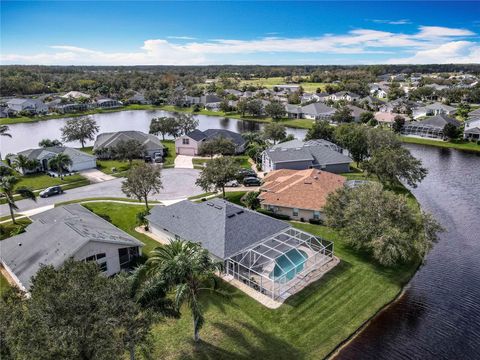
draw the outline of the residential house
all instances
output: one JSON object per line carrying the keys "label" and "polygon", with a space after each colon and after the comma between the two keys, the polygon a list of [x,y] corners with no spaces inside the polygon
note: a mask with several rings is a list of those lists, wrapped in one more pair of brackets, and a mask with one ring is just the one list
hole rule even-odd
{"label": "residential house", "polygon": [[144,94],[136,92],[136,93],[127,99],[128,104],[139,104],[143,105],[150,104],[151,102],[145,99],[145,98]]}
{"label": "residential house", "polygon": [[303,93],[301,99],[301,103],[303,104],[309,102],[317,102],[326,100],[326,98],[330,95],[327,93]]}
{"label": "residential house", "polygon": [[368,111],[354,105],[349,104],[349,105],[346,106],[351,110],[351,114],[354,118],[354,121],[359,123],[361,114],[362,114]]}
{"label": "residential house", "polygon": [[338,101],[342,100],[350,102],[354,102],[360,100],[361,97],[359,95],[345,91],[342,91],[329,95],[328,98],[329,99],[333,101]]}
{"label": "residential house", "polygon": [[110,158],[113,155],[112,151],[121,141],[136,140],[144,146],[146,156],[154,157],[159,155],[164,156],[165,154],[165,148],[159,139],[159,138],[154,135],[145,133],[138,131],[118,131],[120,132],[103,133],[99,134],[96,139],[94,145],[93,150],[99,158],[106,159]]}
{"label": "residential house", "polygon": [[304,118],[309,119],[319,120],[322,119],[328,119],[335,113],[336,109],[333,108],[328,106],[323,103],[319,102],[315,102],[317,103],[313,103],[303,106],[302,107],[302,113]]}
{"label": "residential house", "polygon": [[381,112],[379,111],[374,114],[375,119],[379,122],[379,123],[384,124],[391,126],[396,116],[400,116],[406,119],[406,121],[410,119],[404,114],[395,113],[391,112]]}
{"label": "residential house", "polygon": [[96,103],[97,107],[102,108],[116,108],[124,106],[122,105],[124,104],[120,101],[112,99],[106,98],[102,99],[100,99],[96,101]]}
{"label": "residential house", "polygon": [[367,103],[369,107],[373,109],[378,110],[381,106],[385,105],[385,101],[379,99],[375,97],[369,95],[359,100],[361,101],[358,101],[363,104]]}
{"label": "residential house", "polygon": [[261,207],[274,213],[288,216],[294,220],[301,220],[305,221],[314,220],[323,220],[324,217],[322,212],[327,200],[327,196],[343,186],[345,181],[345,177],[317,169],[297,170],[282,169],[270,172],[264,179],[260,190],[261,192],[259,196]]}
{"label": "residential house", "polygon": [[202,103],[201,102],[201,97],[185,96],[184,102],[184,106],[191,106]]}
{"label": "residential house", "polygon": [[480,108],[475,110],[474,110],[468,113],[468,118],[469,120],[474,119],[480,118]]}
{"label": "residential house", "polygon": [[[174,239],[179,239],[197,243],[207,250],[212,258],[223,263],[224,275],[230,279],[235,287],[239,282],[252,288],[262,294],[273,299],[284,299],[296,291],[296,286],[302,283],[303,287],[308,280],[307,276],[331,260],[333,256],[333,248],[331,243],[298,229],[294,228],[288,223],[220,199],[212,199],[204,202],[196,203],[185,200],[166,207],[154,207],[147,217],[150,231],[162,242],[168,243]],[[282,267],[283,261],[289,264],[287,270]]]}
{"label": "residential house", "polygon": [[71,173],[96,168],[96,157],[81,151],[73,148],[60,146],[61,147],[51,147],[30,149],[19,152],[15,157],[15,155],[9,157],[10,162],[14,160],[17,155],[23,155],[29,159],[37,162],[37,166],[35,168],[27,169],[18,169],[22,174],[26,174],[38,172],[47,172],[52,170],[50,166],[49,161],[57,155],[61,153],[66,155],[71,159],[72,164],[66,166],[65,170]]}
{"label": "residential house", "polygon": [[185,155],[194,156],[199,155],[200,147],[202,143],[218,137],[223,137],[232,141],[235,145],[235,153],[242,153],[245,149],[245,141],[241,135],[235,132],[223,129],[209,129],[202,131],[197,129],[189,133],[181,136],[175,139],[175,147],[177,155]]}
{"label": "residential house", "polygon": [[293,93],[299,91],[300,89],[300,85],[284,84],[280,84],[282,85],[275,85],[273,88],[279,92]]}
{"label": "residential house", "polygon": [[452,118],[445,114],[439,114],[420,121],[413,121],[408,123],[404,126],[402,130],[402,134],[407,135],[443,139],[444,137],[443,130],[446,124],[451,124],[458,128],[462,125],[457,119]]}
{"label": "residential house", "polygon": [[299,119],[303,117],[303,113],[302,106],[293,104],[287,104],[289,103],[285,104],[285,110],[288,118]]}
{"label": "residential house", "polygon": [[334,173],[344,173],[350,171],[351,158],[342,154],[342,149],[329,141],[323,140],[314,140],[303,142],[296,140],[289,141],[275,145],[262,153],[262,171],[269,172],[275,170],[284,169],[301,170],[313,168],[323,170]]}
{"label": "residential house", "polygon": [[7,101],[7,105],[9,110],[14,113],[24,112],[28,112],[34,114],[44,114],[48,112],[48,108],[41,100],[35,99],[18,98],[14,98]]}
{"label": "residential house", "polygon": [[381,83],[375,83],[370,85],[370,94],[373,96],[375,96],[381,99],[386,99],[388,95],[389,87],[387,84]]}
{"label": "residential house", "polygon": [[123,269],[130,269],[133,260],[141,254],[141,248],[144,244],[125,232],[119,229],[79,204],[71,204],[53,209],[31,216],[32,224],[27,226],[24,233],[9,238],[0,242],[0,261],[8,276],[22,290],[29,291],[32,279],[43,264],[59,267],[68,259],[73,259],[77,261],[95,262],[105,276],[111,276],[119,272]]}
{"label": "residential house", "polygon": [[475,141],[479,141],[480,139],[480,117],[476,118],[472,118],[471,120],[467,120],[465,123],[464,132],[464,139]]}
{"label": "residential house", "polygon": [[77,100],[83,98],[89,99],[90,97],[91,96],[82,92],[76,91],[71,91],[61,96],[61,98],[71,100]]}
{"label": "residential house", "polygon": [[416,119],[426,116],[432,116],[442,114],[448,115],[450,116],[455,114],[457,109],[454,107],[437,102],[435,102],[435,103],[413,109],[413,118]]}

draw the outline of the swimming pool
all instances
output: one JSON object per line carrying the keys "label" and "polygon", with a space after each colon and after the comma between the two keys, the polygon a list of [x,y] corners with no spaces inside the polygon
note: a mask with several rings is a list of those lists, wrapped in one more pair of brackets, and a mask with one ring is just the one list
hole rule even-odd
{"label": "swimming pool", "polygon": [[273,271],[271,272],[269,277],[274,280],[278,280],[286,272],[286,277],[280,281],[285,281],[292,280],[297,273],[303,270],[304,266],[304,260],[308,259],[308,255],[304,251],[293,249],[276,259],[276,264]]}

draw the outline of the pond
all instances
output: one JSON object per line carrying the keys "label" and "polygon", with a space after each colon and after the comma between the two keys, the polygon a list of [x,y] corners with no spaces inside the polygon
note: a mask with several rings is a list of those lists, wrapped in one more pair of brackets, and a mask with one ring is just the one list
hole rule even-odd
{"label": "pond", "polygon": [[[1,137],[0,142],[0,153],[5,155],[9,153],[16,153],[27,149],[36,147],[41,140],[46,138],[53,139],[61,139],[61,129],[64,125],[67,119],[63,118],[31,123],[22,123],[9,125],[10,131],[12,138]],[[129,130],[136,130],[148,133],[151,119],[155,117],[170,116],[173,114],[162,110],[133,110],[131,111],[124,111],[90,115],[90,116],[95,119],[100,128],[100,133],[105,132],[111,132]],[[210,128],[225,129],[241,133],[255,131],[260,131],[265,124],[229,118],[224,118],[215,116],[201,115],[195,115],[199,121],[199,130],[205,130]],[[288,128],[287,133],[303,139],[306,133],[304,129],[298,129]],[[72,143],[67,143],[64,145],[75,147],[80,147],[80,143],[76,142]],[[94,141],[89,141],[85,146],[92,146]]]}

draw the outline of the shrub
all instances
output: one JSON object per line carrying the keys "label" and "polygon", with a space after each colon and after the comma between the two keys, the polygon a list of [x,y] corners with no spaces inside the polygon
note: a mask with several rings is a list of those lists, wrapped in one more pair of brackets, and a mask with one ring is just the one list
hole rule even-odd
{"label": "shrub", "polygon": [[111,170],[112,173],[116,173],[117,171],[116,167],[112,167]]}
{"label": "shrub", "polygon": [[264,209],[258,209],[257,211],[265,215],[272,216],[270,217],[276,218],[282,220],[290,220],[290,216],[281,214],[277,214],[271,211]]}
{"label": "shrub", "polygon": [[309,223],[315,225],[322,225],[323,223],[321,219],[309,219]]}

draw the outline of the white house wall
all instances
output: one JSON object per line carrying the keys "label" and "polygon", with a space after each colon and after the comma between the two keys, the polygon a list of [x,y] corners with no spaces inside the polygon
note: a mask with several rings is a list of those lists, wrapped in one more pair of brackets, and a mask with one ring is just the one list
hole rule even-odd
{"label": "white house wall", "polygon": [[111,276],[119,272],[120,272],[120,262],[118,253],[118,249],[123,248],[132,247],[132,246],[112,244],[102,242],[92,241],[85,245],[79,250],[75,253],[74,258],[75,260],[79,261],[83,260],[88,257],[94,255],[101,253],[105,253],[106,257],[99,262],[103,262],[106,258],[107,264],[107,272],[105,273],[107,276]]}

